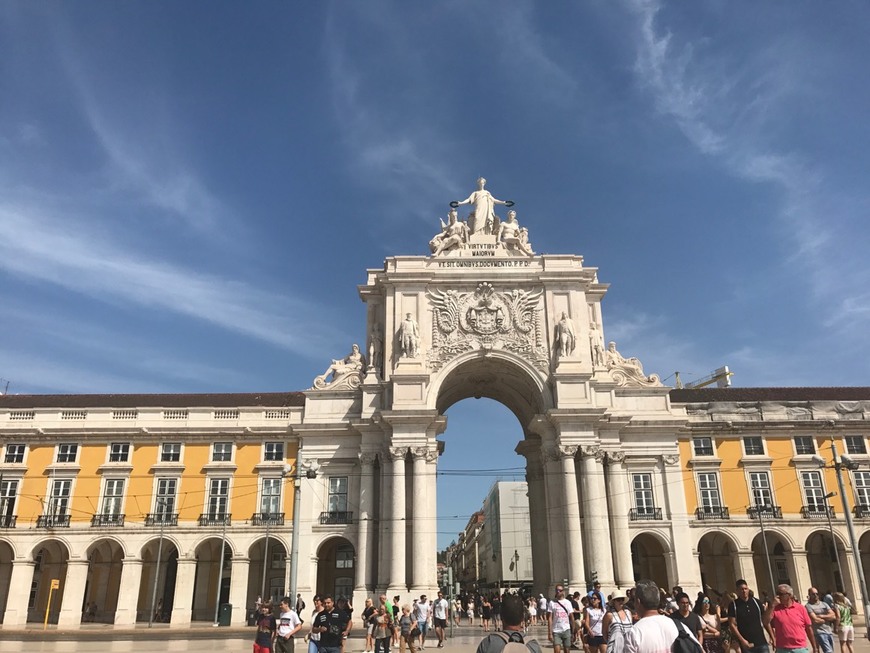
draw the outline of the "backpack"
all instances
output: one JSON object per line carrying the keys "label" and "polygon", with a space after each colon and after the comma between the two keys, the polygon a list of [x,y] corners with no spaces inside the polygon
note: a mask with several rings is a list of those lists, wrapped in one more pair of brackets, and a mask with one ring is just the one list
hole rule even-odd
{"label": "backpack", "polygon": [[[524,639],[522,633],[515,631],[508,632],[500,631],[492,634],[497,636],[506,643],[501,653],[528,653],[533,650]],[[528,641],[535,641],[533,638]]]}
{"label": "backpack", "polygon": [[671,646],[672,653],[703,653],[703,650],[699,643],[693,638],[685,625],[676,621],[678,628],[678,634]]}

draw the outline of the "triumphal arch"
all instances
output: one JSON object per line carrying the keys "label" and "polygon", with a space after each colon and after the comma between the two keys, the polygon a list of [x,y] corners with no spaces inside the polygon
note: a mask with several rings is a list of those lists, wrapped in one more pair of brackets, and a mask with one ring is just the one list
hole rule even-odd
{"label": "triumphal arch", "polygon": [[[698,585],[697,566],[676,561],[694,561],[690,543],[678,533],[687,528],[685,498],[679,476],[679,453],[674,434],[686,421],[671,410],[667,389],[656,375],[647,375],[638,359],[621,355],[613,342],[605,344],[602,302],[609,287],[600,281],[597,268],[584,266],[583,256],[535,254],[528,227],[520,225],[513,202],[496,198],[479,178],[476,190],[465,200],[452,202],[439,230],[429,243],[429,255],[389,257],[381,268],[369,270],[359,293],[367,308],[366,343],[354,344],[346,358],[334,360],[306,394],[303,423],[295,427],[303,443],[299,455],[335,469],[358,470],[359,521],[352,537],[356,550],[358,592],[386,591],[392,595],[436,590],[436,473],[447,408],[466,397],[488,397],[509,407],[521,424],[524,436],[515,451],[526,459],[536,591],[544,591],[559,581],[581,588],[594,578],[608,587],[633,585],[630,513],[632,509],[631,468],[658,469],[655,480],[673,518],[660,526],[662,540],[674,543],[667,562],[675,577],[689,586]],[[310,539],[308,553],[315,559],[316,538]]]}

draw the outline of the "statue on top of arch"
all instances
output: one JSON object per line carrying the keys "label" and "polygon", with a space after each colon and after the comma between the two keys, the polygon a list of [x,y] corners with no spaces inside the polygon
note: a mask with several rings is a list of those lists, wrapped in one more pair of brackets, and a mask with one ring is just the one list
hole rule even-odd
{"label": "statue on top of arch", "polygon": [[[529,243],[528,229],[521,227],[516,218],[516,211],[508,210],[507,219],[503,221],[495,212],[495,205],[514,207],[514,201],[496,199],[485,187],[487,179],[480,177],[477,181],[478,189],[461,201],[451,201],[447,222],[441,221],[442,230],[430,240],[429,246],[433,256],[456,251],[462,256],[462,251],[479,246],[492,247],[510,252],[518,252],[527,256],[535,255]],[[472,210],[466,221],[458,220],[457,207],[471,204]]]}
{"label": "statue on top of arch", "polygon": [[660,378],[657,374],[645,375],[642,364],[639,359],[635,357],[625,358],[617,351],[615,342],[611,340],[605,353],[605,364],[615,382],[621,386],[662,387]]}

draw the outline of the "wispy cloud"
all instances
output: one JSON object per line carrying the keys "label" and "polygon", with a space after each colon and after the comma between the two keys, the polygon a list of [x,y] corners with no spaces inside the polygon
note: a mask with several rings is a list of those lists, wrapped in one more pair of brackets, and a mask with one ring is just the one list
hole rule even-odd
{"label": "wispy cloud", "polygon": [[53,284],[98,300],[117,304],[146,306],[197,319],[308,356],[324,351],[328,342],[338,339],[335,330],[320,325],[320,320],[315,318],[315,307],[281,295],[277,295],[234,279],[207,274],[154,259],[130,250],[103,234],[89,230],[83,221],[77,221],[74,229],[54,216],[40,215],[38,209],[0,205],[0,268],[16,275]]}

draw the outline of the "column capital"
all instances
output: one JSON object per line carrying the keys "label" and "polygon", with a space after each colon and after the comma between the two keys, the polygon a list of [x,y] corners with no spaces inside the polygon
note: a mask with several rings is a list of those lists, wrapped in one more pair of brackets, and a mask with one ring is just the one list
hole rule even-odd
{"label": "column capital", "polygon": [[605,453],[607,461],[611,463],[616,463],[621,464],[625,462],[626,456],[625,452],[621,451],[607,451]]}
{"label": "column capital", "polygon": [[415,460],[423,458],[427,462],[431,463],[436,461],[439,455],[437,449],[429,446],[422,446],[420,447],[412,448],[411,451],[412,455]]}
{"label": "column capital", "polygon": [[560,458],[574,458],[579,450],[579,445],[558,445],[558,451]]}
{"label": "column capital", "polygon": [[378,460],[379,454],[375,452],[364,451],[359,453],[358,456],[360,463],[364,466],[369,466],[373,465],[376,460]]}
{"label": "column capital", "polygon": [[594,458],[596,462],[603,462],[605,455],[600,446],[596,444],[592,445],[582,445],[580,448],[582,458]]}
{"label": "column capital", "polygon": [[666,466],[673,466],[679,463],[680,457],[678,454],[662,454],[661,458],[663,462]]}
{"label": "column capital", "polygon": [[387,454],[392,462],[393,461],[404,460],[410,448],[406,446],[404,447],[387,447]]}

